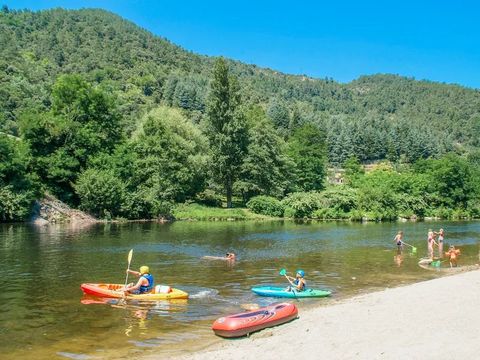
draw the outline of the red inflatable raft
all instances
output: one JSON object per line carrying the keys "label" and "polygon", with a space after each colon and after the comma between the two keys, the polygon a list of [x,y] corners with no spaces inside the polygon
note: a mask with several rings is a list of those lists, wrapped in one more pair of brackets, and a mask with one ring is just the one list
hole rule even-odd
{"label": "red inflatable raft", "polygon": [[240,337],[265,328],[283,324],[296,318],[298,314],[298,309],[294,304],[286,303],[277,303],[257,310],[241,313],[219,318],[213,323],[212,328],[216,335],[223,337]]}

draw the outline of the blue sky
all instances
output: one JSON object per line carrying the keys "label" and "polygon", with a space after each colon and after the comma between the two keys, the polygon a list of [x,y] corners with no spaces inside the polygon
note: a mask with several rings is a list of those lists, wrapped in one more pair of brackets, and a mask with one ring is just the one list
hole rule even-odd
{"label": "blue sky", "polygon": [[34,1],[18,0],[0,0],[0,3],[16,9],[26,8],[35,10],[56,7],[73,8],[100,7],[118,14],[188,50],[207,55],[219,55],[293,74],[306,74],[313,77],[331,77],[338,81],[347,82],[363,74],[390,73],[480,88],[480,2],[468,1],[386,1],[281,1],[182,1],[122,0],[71,1],[39,0]]}

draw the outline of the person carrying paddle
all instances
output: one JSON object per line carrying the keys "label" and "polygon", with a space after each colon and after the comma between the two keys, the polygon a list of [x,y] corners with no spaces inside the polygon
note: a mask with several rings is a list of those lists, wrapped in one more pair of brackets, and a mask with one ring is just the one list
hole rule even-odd
{"label": "person carrying paddle", "polygon": [[445,255],[449,258],[450,266],[451,267],[457,267],[457,258],[460,254],[460,250],[459,249],[455,249],[454,245],[450,245],[449,250],[450,251],[445,252]]}
{"label": "person carrying paddle", "polygon": [[302,270],[297,270],[295,278],[291,277],[292,276],[285,275],[287,279],[290,283],[292,287],[289,287],[289,291],[291,291],[293,286],[293,290],[300,291],[304,291],[306,287],[306,282],[304,278],[305,274],[306,273]]}
{"label": "person carrying paddle", "polygon": [[126,286],[123,290],[127,293],[134,294],[140,294],[149,293],[153,289],[154,285],[154,280],[153,276],[149,272],[149,266],[141,266],[138,272],[133,270],[127,269],[127,273],[129,273],[139,277],[139,279],[136,284],[131,283]]}

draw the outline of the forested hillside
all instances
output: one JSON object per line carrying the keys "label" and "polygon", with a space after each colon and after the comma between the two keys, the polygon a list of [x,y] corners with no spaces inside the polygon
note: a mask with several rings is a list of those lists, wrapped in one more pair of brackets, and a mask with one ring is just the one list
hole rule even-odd
{"label": "forested hillside", "polygon": [[[289,75],[226,59],[223,71],[213,72],[216,59],[191,53],[107,11],[94,9],[74,10],[12,11],[4,7],[0,14],[0,144],[3,148],[0,178],[4,198],[13,206],[0,208],[4,220],[25,217],[25,204],[46,189],[73,205],[80,206],[98,216],[108,215],[134,218],[155,216],[169,211],[171,204],[195,198],[218,204],[217,193],[224,191],[245,201],[259,194],[281,198],[292,192],[324,189],[326,163],[337,166],[358,158],[360,162],[386,159],[398,164],[413,164],[420,159],[439,158],[452,151],[460,156],[473,155],[480,144],[480,91],[459,86],[422,81],[391,75],[364,76],[348,84],[341,84],[331,80]],[[225,140],[238,147],[228,153]],[[222,100],[228,110],[222,114]]]}

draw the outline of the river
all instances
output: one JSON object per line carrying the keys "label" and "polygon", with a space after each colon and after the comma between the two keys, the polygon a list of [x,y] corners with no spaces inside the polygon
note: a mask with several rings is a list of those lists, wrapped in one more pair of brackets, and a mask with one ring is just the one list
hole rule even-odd
{"label": "river", "polygon": [[[426,235],[429,228],[445,228],[447,244],[453,244],[461,249],[460,265],[478,264],[480,222],[433,222],[377,223],[320,222],[298,223],[289,221],[247,222],[199,222],[100,224],[83,227],[73,227],[65,225],[39,227],[23,224],[0,224],[0,351],[2,359],[34,358],[39,359],[96,359],[125,358],[153,354],[170,354],[196,350],[216,341],[225,341],[215,337],[210,329],[211,321],[222,315],[241,311],[242,304],[255,303],[261,305],[272,303],[275,299],[261,298],[251,293],[250,287],[260,284],[287,284],[278,273],[282,267],[292,273],[299,268],[305,270],[309,287],[331,289],[333,293],[330,299],[311,299],[296,301],[300,310],[310,306],[325,305],[356,294],[397,286],[441,276],[443,272],[429,271],[417,266],[418,259],[426,255]],[[96,303],[84,298],[79,286],[85,282],[101,282],[124,283],[129,249],[133,249],[132,269],[148,264],[158,284],[167,284],[189,292],[190,300],[152,303],[119,302]],[[398,230],[405,231],[405,241],[418,248],[416,255],[406,249],[401,257],[397,256],[392,239]],[[238,259],[233,266],[221,261],[201,260],[204,255],[223,256],[227,251],[236,252]]]}

